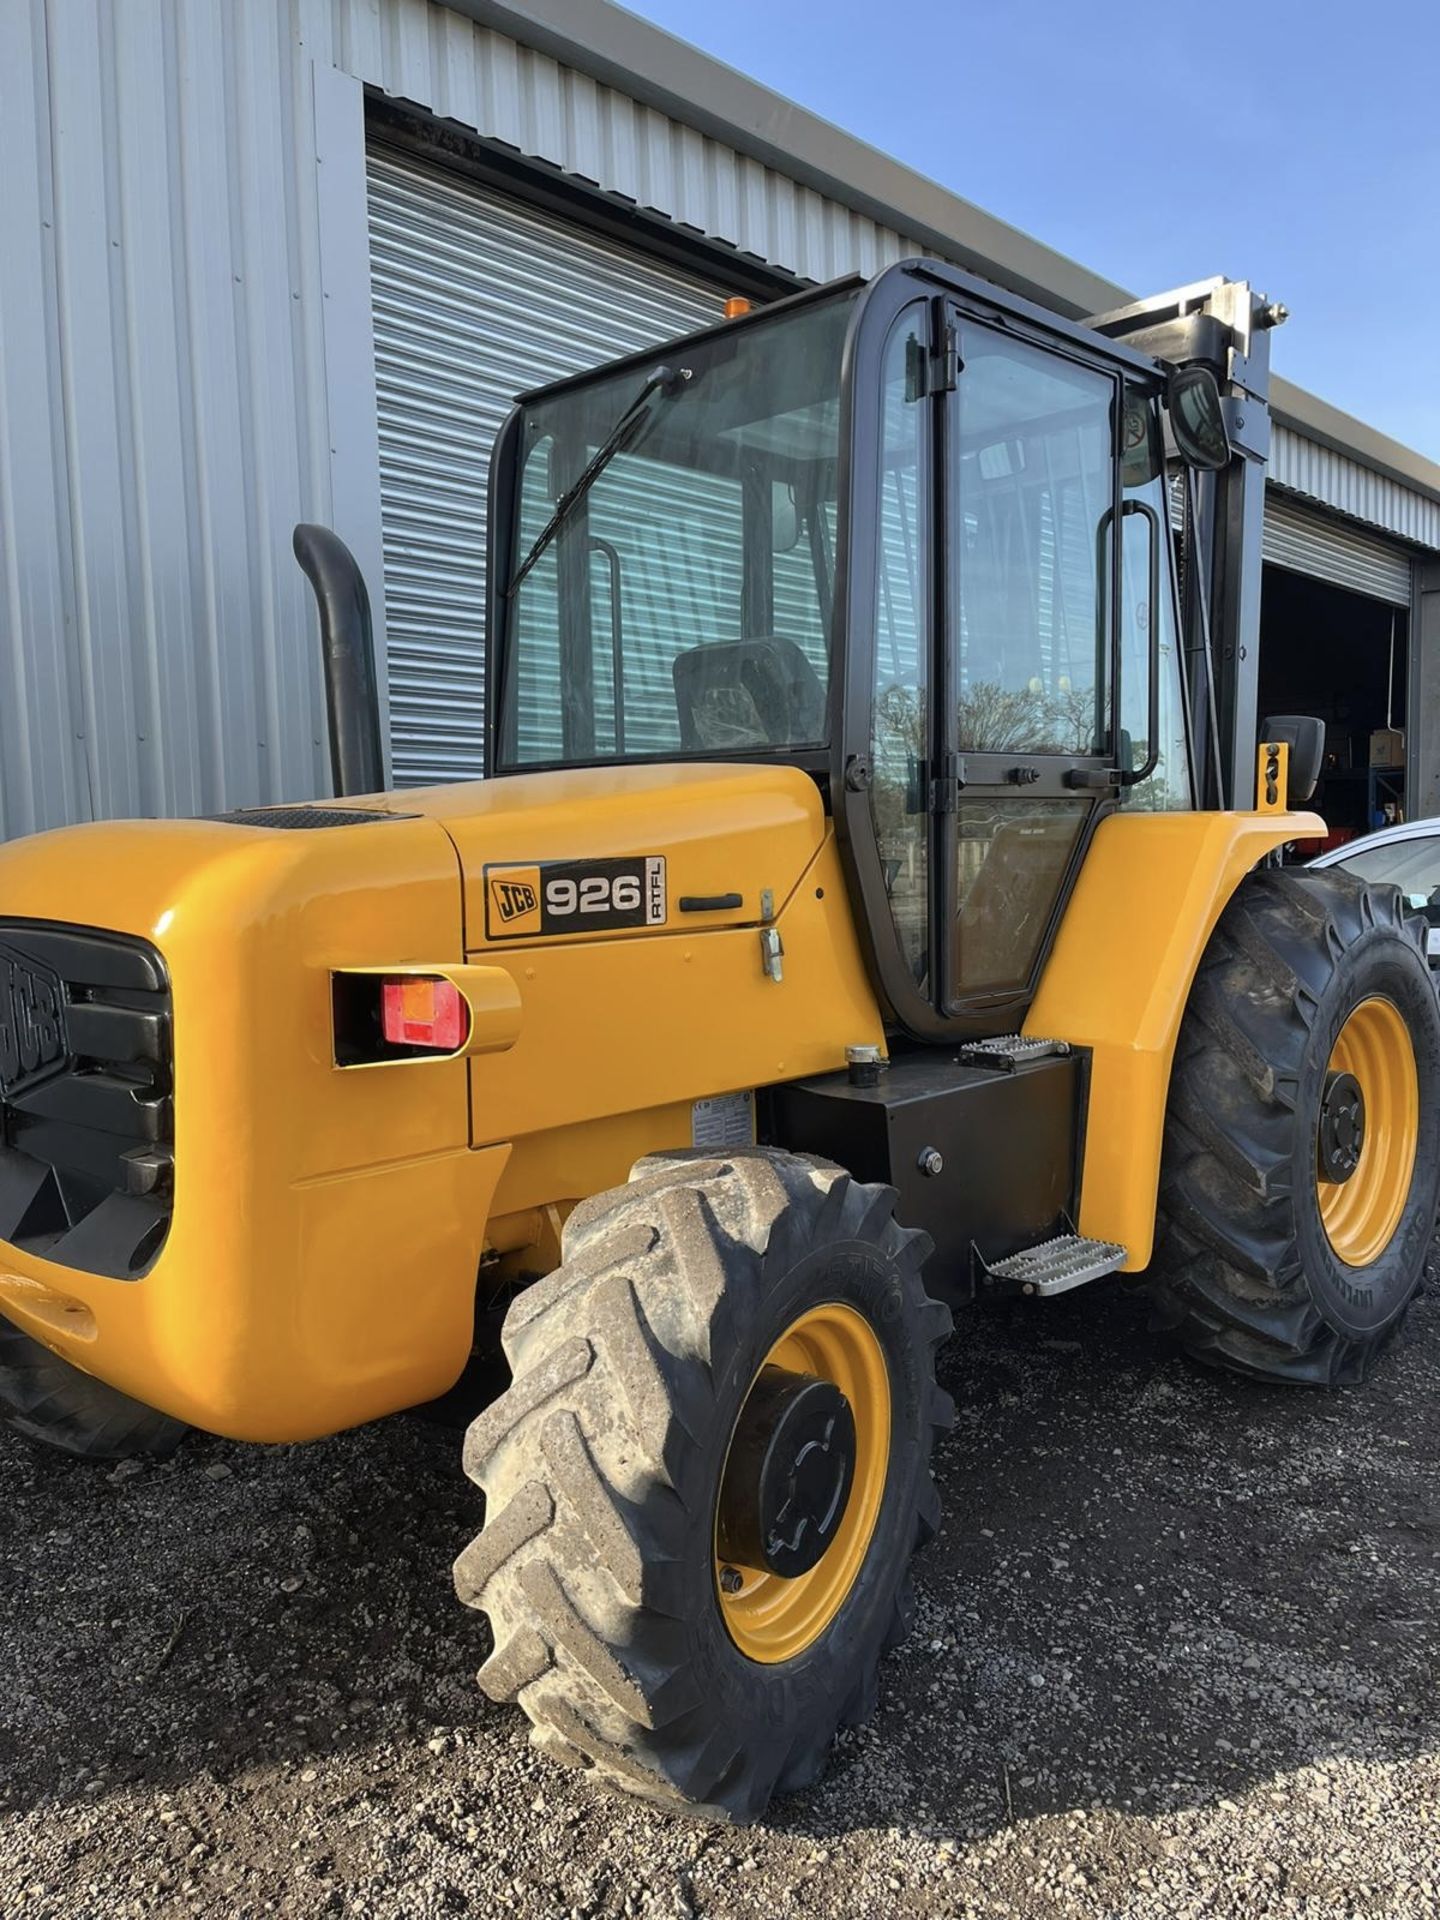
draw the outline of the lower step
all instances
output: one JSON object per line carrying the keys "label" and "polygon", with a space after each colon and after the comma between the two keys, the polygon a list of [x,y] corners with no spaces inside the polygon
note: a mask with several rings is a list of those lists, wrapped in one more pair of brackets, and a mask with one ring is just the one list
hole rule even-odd
{"label": "lower step", "polygon": [[958,1049],[957,1058],[964,1064],[998,1071],[1015,1072],[1018,1067],[1044,1058],[1067,1055],[1070,1051],[1069,1043],[1062,1040],[1011,1034],[968,1043]]}
{"label": "lower step", "polygon": [[1061,1235],[986,1266],[986,1279],[1017,1288],[1025,1294],[1046,1297],[1058,1294],[1118,1270],[1127,1258],[1127,1250],[1118,1244],[1070,1234]]}

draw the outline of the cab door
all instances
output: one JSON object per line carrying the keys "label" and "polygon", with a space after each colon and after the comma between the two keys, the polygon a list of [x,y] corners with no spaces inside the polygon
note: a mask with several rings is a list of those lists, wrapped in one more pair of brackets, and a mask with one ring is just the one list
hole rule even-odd
{"label": "cab door", "polygon": [[[1130,368],[1131,392],[1108,357],[982,302],[914,293],[862,324],[852,378],[853,511],[848,531],[846,703],[832,780],[863,941],[890,1020],[916,1037],[944,1043],[1019,1030],[1095,824],[1115,804],[1188,805],[1188,762],[1172,608],[1159,587],[1169,576],[1155,380]],[[1157,617],[1166,673],[1156,728],[1152,623]],[[1127,469],[1120,452],[1123,424],[1133,417],[1143,441]],[[1127,591],[1114,591],[1123,553]]]}
{"label": "cab door", "polygon": [[939,762],[931,793],[936,853],[933,998],[936,1012],[978,1032],[1019,1027],[1098,810],[1113,800],[1119,779],[1113,697],[1118,638],[1112,589],[1122,508],[1116,442],[1121,410],[1120,378],[1104,366],[952,305],[947,312],[954,381],[944,400],[937,514],[944,535],[935,667]]}

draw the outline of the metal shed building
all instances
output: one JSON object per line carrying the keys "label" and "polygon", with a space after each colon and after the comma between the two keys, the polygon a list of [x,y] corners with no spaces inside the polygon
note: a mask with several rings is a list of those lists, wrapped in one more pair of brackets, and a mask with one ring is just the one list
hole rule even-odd
{"label": "metal shed building", "polygon": [[[0,633],[0,837],[90,817],[205,811],[326,791],[323,710],[309,596],[288,544],[297,519],[332,524],[360,558],[377,612],[393,777],[398,784],[480,774],[486,466],[492,436],[515,391],[716,318],[728,293],[767,294],[933,252],[1074,316],[1117,306],[1127,295],[1104,280],[605,0],[294,0],[232,8],[211,0],[13,0],[0,16]],[[1279,381],[1267,527],[1267,623],[1332,618],[1339,645],[1385,660],[1386,719],[1409,715],[1409,765],[1395,777],[1411,812],[1440,811],[1440,467]]]}

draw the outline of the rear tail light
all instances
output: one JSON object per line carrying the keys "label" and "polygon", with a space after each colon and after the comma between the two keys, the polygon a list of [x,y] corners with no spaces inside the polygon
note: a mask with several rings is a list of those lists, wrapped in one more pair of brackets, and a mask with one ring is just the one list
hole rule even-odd
{"label": "rear tail light", "polygon": [[438,973],[420,972],[401,974],[358,972],[332,973],[332,990],[335,1062],[340,1067],[369,1066],[392,1062],[449,1059],[463,1052],[471,1038],[472,1014],[464,994],[454,981]]}
{"label": "rear tail light", "polygon": [[403,972],[381,968],[344,968],[331,971],[334,1063],[339,1068],[371,1067],[391,1063],[441,1061],[501,1051],[513,1046],[521,1029],[521,1005],[518,984],[509,970],[495,966],[445,962],[438,966],[417,966]]}
{"label": "rear tail light", "polygon": [[416,1047],[448,1055],[459,1050],[467,1037],[468,1017],[465,1002],[456,985],[442,977],[416,975],[381,982],[381,1021],[383,1038],[391,1046]]}

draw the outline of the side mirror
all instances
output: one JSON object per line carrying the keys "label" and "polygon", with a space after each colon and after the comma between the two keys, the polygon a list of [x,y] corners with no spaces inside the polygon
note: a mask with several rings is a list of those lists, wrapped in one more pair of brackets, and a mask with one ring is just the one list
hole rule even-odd
{"label": "side mirror", "polygon": [[795,549],[800,537],[801,523],[795,488],[784,481],[772,481],[771,490],[772,516],[772,552],[778,555],[787,554]]}
{"label": "side mirror", "polygon": [[1172,435],[1183,460],[1190,467],[1204,471],[1221,471],[1230,461],[1231,451],[1218,382],[1210,367],[1196,364],[1173,369],[1169,376],[1166,399]]}
{"label": "side mirror", "polygon": [[1288,807],[1302,806],[1313,796],[1323,761],[1325,742],[1325,728],[1323,720],[1310,716],[1283,715],[1266,717],[1261,734],[1262,741],[1287,743],[1290,747],[1286,802]]}

